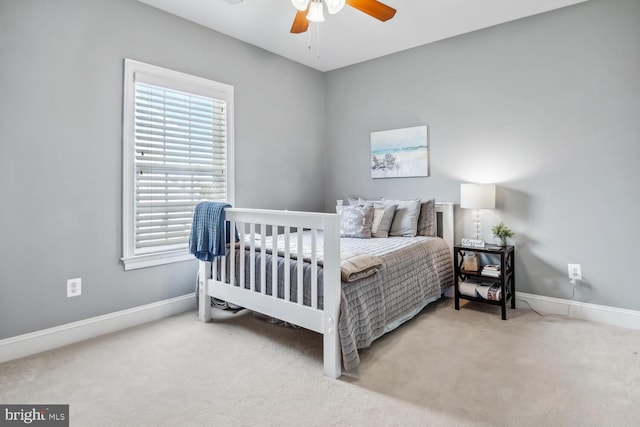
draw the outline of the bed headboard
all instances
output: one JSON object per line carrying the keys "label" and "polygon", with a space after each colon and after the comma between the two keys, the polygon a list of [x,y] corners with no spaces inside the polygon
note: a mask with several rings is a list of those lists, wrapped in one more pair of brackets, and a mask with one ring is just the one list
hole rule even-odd
{"label": "bed headboard", "polygon": [[454,237],[454,223],[453,212],[454,202],[436,202],[436,213],[437,235],[445,240],[449,246],[451,252],[453,257]]}

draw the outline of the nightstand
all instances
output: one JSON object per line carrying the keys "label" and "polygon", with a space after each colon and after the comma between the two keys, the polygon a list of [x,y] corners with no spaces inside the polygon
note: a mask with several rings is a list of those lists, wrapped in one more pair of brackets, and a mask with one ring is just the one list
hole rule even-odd
{"label": "nightstand", "polygon": [[[457,245],[454,248],[455,290],[455,309],[460,310],[460,299],[501,306],[502,312],[502,319],[506,321],[506,308],[509,301],[513,310],[515,307],[514,247],[510,245],[504,247],[488,245],[484,248],[473,248]],[[477,261],[477,271],[464,270],[464,256],[475,256]],[[491,262],[482,261],[482,254],[488,255],[497,260],[495,264]]]}

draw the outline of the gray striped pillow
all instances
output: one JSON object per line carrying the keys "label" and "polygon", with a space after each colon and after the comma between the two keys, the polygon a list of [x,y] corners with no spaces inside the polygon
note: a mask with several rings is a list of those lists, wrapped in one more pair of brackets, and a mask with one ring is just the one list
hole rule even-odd
{"label": "gray striped pillow", "polygon": [[425,202],[421,203],[420,208],[420,213],[418,221],[417,230],[417,236],[436,236],[436,220],[435,199],[432,199]]}

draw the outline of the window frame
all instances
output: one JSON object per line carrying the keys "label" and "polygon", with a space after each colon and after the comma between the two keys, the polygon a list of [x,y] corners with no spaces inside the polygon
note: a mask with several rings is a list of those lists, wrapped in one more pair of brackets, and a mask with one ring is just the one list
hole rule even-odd
{"label": "window frame", "polygon": [[227,152],[226,157],[226,187],[227,201],[233,206],[235,199],[234,146],[234,87],[230,85],[168,69],[125,58],[124,63],[123,102],[123,146],[122,231],[123,240],[122,259],[126,270],[135,269],[183,261],[193,260],[194,256],[188,252],[188,248],[139,253],[135,252],[135,200],[136,196],[135,179],[135,85],[136,81],[162,87],[167,89],[190,93],[194,95],[224,100],[227,106],[226,117]]}

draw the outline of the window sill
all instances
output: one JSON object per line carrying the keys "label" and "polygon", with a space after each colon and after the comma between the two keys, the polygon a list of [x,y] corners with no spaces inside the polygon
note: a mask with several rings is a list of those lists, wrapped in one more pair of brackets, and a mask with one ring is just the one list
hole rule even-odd
{"label": "window sill", "polygon": [[123,258],[121,258],[124,264],[125,271],[161,265],[186,261],[191,261],[196,259],[193,255],[188,253],[184,250],[180,251],[139,255]]}

